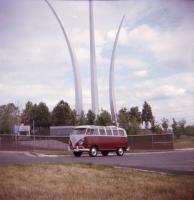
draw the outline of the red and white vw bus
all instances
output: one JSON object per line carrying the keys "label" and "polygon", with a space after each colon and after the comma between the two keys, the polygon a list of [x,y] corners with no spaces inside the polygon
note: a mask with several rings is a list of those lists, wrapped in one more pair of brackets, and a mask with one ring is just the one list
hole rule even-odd
{"label": "red and white vw bus", "polygon": [[103,156],[107,156],[109,152],[116,152],[118,156],[122,156],[127,149],[128,151],[128,140],[127,135],[125,130],[121,128],[113,126],[94,126],[88,125],[86,126],[79,126],[75,128],[70,136],[69,144],[71,149],[76,157],[80,157],[81,156],[83,152],[88,152],[90,156],[95,157],[99,151],[100,151]]}

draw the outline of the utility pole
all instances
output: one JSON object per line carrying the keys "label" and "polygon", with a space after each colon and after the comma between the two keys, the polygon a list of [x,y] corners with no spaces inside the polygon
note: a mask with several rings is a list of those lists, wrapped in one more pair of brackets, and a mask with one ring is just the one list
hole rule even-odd
{"label": "utility pole", "polygon": [[33,150],[35,150],[35,129],[34,131],[35,123],[33,119]]}

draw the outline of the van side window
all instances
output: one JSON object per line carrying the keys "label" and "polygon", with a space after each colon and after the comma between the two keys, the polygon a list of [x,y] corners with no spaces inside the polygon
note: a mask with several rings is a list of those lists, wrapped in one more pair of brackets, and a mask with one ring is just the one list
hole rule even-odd
{"label": "van side window", "polygon": [[73,129],[73,134],[80,135],[84,135],[86,130],[85,128],[79,128],[74,130]]}
{"label": "van side window", "polygon": [[119,135],[124,136],[125,135],[123,130],[119,130]]}
{"label": "van side window", "polygon": [[94,133],[94,129],[87,129],[87,133],[85,134],[89,135],[93,135]]}
{"label": "van side window", "polygon": [[93,129],[93,133],[94,135],[98,135],[98,129]]}
{"label": "van side window", "polygon": [[92,129],[87,129],[86,134],[86,135],[90,135],[90,130]]}
{"label": "van side window", "polygon": [[100,135],[106,135],[105,130],[106,129],[99,129],[100,133]]}
{"label": "van side window", "polygon": [[118,135],[118,130],[113,130],[113,135]]}
{"label": "van side window", "polygon": [[106,129],[107,135],[112,135],[112,133],[111,129]]}
{"label": "van side window", "polygon": [[94,129],[90,129],[90,135],[94,135]]}

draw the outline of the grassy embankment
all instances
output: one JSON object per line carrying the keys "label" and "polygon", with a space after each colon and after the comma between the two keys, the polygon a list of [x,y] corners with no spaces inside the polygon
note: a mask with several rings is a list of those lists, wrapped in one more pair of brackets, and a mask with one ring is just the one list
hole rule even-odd
{"label": "grassy embankment", "polygon": [[175,138],[175,147],[176,149],[187,148],[194,148],[194,136],[184,136],[184,135],[179,138],[180,139]]}
{"label": "grassy embankment", "polygon": [[21,200],[36,200],[40,199],[53,200],[55,199],[60,200],[64,199],[71,200],[88,200],[92,199],[95,200],[106,199],[117,200],[121,199],[140,200],[149,200],[153,199],[162,200],[170,200],[174,199],[179,200],[192,200],[194,181],[192,176],[185,176],[144,172],[131,169],[125,169],[91,165],[80,165],[44,164],[35,164],[33,165],[26,165],[4,166],[0,166],[0,199],[6,200],[10,199]]}

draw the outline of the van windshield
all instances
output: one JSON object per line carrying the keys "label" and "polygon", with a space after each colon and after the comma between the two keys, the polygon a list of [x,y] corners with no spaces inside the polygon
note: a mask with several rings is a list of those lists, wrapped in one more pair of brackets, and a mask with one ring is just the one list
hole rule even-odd
{"label": "van windshield", "polygon": [[85,128],[76,128],[78,129],[74,129],[73,132],[74,135],[84,135],[86,130]]}

